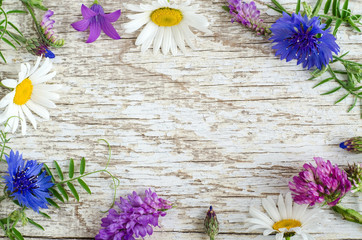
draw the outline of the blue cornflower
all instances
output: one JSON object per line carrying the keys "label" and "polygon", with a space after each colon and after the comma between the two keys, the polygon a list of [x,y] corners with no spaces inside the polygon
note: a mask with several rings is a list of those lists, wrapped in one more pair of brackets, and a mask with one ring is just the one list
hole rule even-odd
{"label": "blue cornflower", "polygon": [[333,60],[332,52],[339,54],[339,47],[336,43],[336,38],[330,33],[330,29],[324,30],[326,24],[321,24],[319,17],[314,17],[309,20],[307,16],[302,17],[300,13],[296,14],[294,12],[291,16],[284,12],[283,13],[283,17],[277,20],[270,28],[273,34],[273,36],[269,39],[276,43],[272,48],[276,50],[276,56],[280,55],[281,60],[286,59],[287,62],[296,59],[298,60],[297,65],[303,63],[303,68],[308,67],[308,69],[315,66],[320,69],[329,64],[330,60]]}
{"label": "blue cornflower", "polygon": [[49,193],[49,189],[54,185],[51,181],[51,176],[47,176],[45,171],[41,172],[43,164],[39,164],[34,160],[29,160],[25,162],[19,152],[13,153],[15,152],[11,151],[9,157],[5,156],[8,164],[8,175],[4,177],[6,183],[7,189],[10,193],[10,196],[14,197],[14,200],[17,200],[21,206],[25,206],[32,209],[37,212],[39,212],[39,208],[47,208],[47,198],[51,198],[51,195]]}

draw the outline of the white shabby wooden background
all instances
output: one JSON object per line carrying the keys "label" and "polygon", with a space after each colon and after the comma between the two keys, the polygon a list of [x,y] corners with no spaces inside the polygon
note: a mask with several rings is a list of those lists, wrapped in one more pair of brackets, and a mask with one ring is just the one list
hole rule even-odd
{"label": "white shabby wooden background", "polygon": [[[121,8],[123,12],[120,20],[114,24],[123,38],[116,42],[103,35],[94,44],[85,44],[88,34],[74,31],[69,24],[80,19],[81,3],[91,6],[92,0],[77,1],[69,0],[58,1],[44,0],[45,5],[55,11],[56,29],[60,37],[66,40],[66,46],[56,51],[55,66],[57,75],[53,82],[60,83],[66,86],[57,109],[51,110],[51,121],[41,123],[38,130],[29,129],[27,137],[15,134],[11,143],[12,148],[22,151],[25,157],[49,163],[56,159],[66,169],[69,158],[79,159],[84,156],[88,159],[87,171],[96,170],[106,165],[107,148],[97,140],[106,139],[112,146],[112,158],[110,169],[121,181],[117,197],[126,195],[134,190],[141,192],[150,187],[162,197],[174,201],[178,208],[169,211],[167,216],[161,220],[162,227],[148,239],[159,240],[183,239],[202,240],[209,239],[203,232],[203,220],[209,205],[214,206],[221,224],[219,239],[274,239],[274,236],[264,237],[258,232],[247,232],[244,222],[248,217],[248,209],[251,204],[259,205],[263,197],[287,192],[288,181],[299,172],[304,163],[312,161],[314,156],[321,156],[343,166],[350,162],[361,161],[361,156],[350,154],[338,148],[338,143],[350,137],[362,134],[358,107],[347,115],[346,111],[351,100],[332,105],[341,93],[326,97],[318,95],[334,87],[330,84],[315,90],[311,88],[317,82],[307,81],[310,75],[294,62],[286,63],[275,58],[269,42],[236,24],[230,24],[230,16],[220,8],[227,2],[223,0],[194,0],[200,7],[200,12],[209,19],[212,35],[199,34],[198,49],[183,56],[172,57],[160,55],[154,56],[150,51],[144,54],[134,45],[136,34],[124,34],[123,24],[129,20],[125,17],[130,13],[122,7],[125,2],[142,2],[107,0],[101,1],[107,13]],[[49,221],[29,211],[29,215],[46,228],[44,232],[31,227],[25,227],[21,230],[28,239],[92,239],[100,229],[100,219],[106,215],[100,212],[109,206],[112,197],[111,180],[105,175],[94,175],[86,179],[94,194],[90,196],[78,187],[82,195],[79,203],[72,199],[59,210],[52,208],[46,211],[53,219]],[[325,209],[321,214],[320,223],[310,232],[318,239],[362,239],[362,227],[352,223],[342,221],[338,216]],[[362,61],[362,36],[350,31],[339,32],[338,41],[344,52],[350,51],[348,58]],[[0,78],[16,77],[21,62],[36,60],[22,50],[16,53],[9,49],[6,53],[10,64],[0,66]],[[258,0],[258,4],[267,22],[271,23],[277,18],[277,14],[262,4],[270,2]],[[346,205],[362,211],[362,195],[345,197]],[[13,16],[12,20],[17,22],[28,34],[32,32],[28,16]],[[350,1],[355,13],[362,13],[362,0]],[[22,8],[20,1],[5,1],[5,8]],[[294,0],[282,0],[288,9],[295,9]]]}

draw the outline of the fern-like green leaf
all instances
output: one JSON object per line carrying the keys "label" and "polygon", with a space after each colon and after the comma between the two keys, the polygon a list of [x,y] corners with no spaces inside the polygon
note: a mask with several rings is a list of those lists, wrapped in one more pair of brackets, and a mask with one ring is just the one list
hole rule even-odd
{"label": "fern-like green leaf", "polygon": [[69,197],[66,191],[62,185],[61,184],[57,184],[57,187],[58,189],[67,201],[69,201]]}
{"label": "fern-like green leaf", "polygon": [[47,165],[47,164],[44,163],[43,165],[45,169],[49,176],[51,176],[51,179],[54,184],[55,182],[55,181],[54,177],[52,173]]}
{"label": "fern-like green leaf", "polygon": [[333,104],[336,104],[342,101],[350,95],[350,93],[348,93],[342,97]]}
{"label": "fern-like green leaf", "polygon": [[58,163],[56,162],[58,161],[54,161],[55,167],[57,171],[57,173],[61,181],[65,180],[64,179],[63,173]]}
{"label": "fern-like green leaf", "polygon": [[80,174],[83,175],[85,171],[86,161],[84,157],[81,159],[80,172]]}
{"label": "fern-like green leaf", "polygon": [[342,88],[341,86],[339,87],[337,87],[333,89],[332,90],[322,94],[320,95],[328,95],[336,92]]}
{"label": "fern-like green leaf", "polygon": [[73,178],[74,174],[74,160],[72,159],[70,159],[69,166],[69,178]]}
{"label": "fern-like green leaf", "polygon": [[335,78],[332,77],[325,79],[320,82],[313,87],[314,88],[315,88],[321,85],[330,81],[334,79]]}
{"label": "fern-like green leaf", "polygon": [[33,220],[29,218],[27,218],[28,222],[38,228],[44,231],[45,230],[41,225],[37,223]]}
{"label": "fern-like green leaf", "polygon": [[79,197],[78,193],[75,188],[73,184],[71,182],[67,182],[67,184],[73,195],[76,199],[79,203]]}
{"label": "fern-like green leaf", "polygon": [[58,204],[53,201],[52,199],[48,198],[47,199],[48,203],[56,208],[60,209],[58,208],[60,208]]}
{"label": "fern-like green leaf", "polygon": [[58,193],[55,189],[51,188],[48,190],[59,200],[64,203],[65,202],[63,198],[59,193],[59,191]]}
{"label": "fern-like green leaf", "polygon": [[324,8],[324,14],[327,14],[329,11],[332,1],[333,0],[327,0],[327,1]]}
{"label": "fern-like green leaf", "polygon": [[90,194],[92,194],[92,193],[89,187],[88,186],[83,180],[79,178],[78,181],[81,186]]}
{"label": "fern-like green leaf", "polygon": [[20,240],[24,240],[24,239],[21,233],[13,226],[11,229],[14,234],[16,238],[16,239]]}
{"label": "fern-like green leaf", "polygon": [[353,103],[350,107],[347,112],[349,112],[353,110],[353,109],[356,105],[358,98],[359,97],[355,97]]}
{"label": "fern-like green leaf", "polygon": [[43,216],[48,219],[51,219],[51,217],[47,214],[41,211],[39,211],[39,214]]}

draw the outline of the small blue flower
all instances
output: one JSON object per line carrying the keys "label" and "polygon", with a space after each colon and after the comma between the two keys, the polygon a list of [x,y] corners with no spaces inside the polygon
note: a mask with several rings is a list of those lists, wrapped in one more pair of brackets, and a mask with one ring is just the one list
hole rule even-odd
{"label": "small blue flower", "polygon": [[14,153],[12,150],[9,157],[5,156],[8,164],[8,175],[4,177],[6,183],[7,189],[10,193],[10,196],[14,197],[14,200],[17,200],[21,206],[25,206],[32,209],[37,212],[39,212],[39,208],[48,208],[47,205],[48,204],[46,199],[52,197],[49,193],[49,189],[54,185],[51,181],[51,176],[47,176],[45,171],[41,172],[43,164],[39,164],[34,160],[29,160],[25,162],[19,152]]}
{"label": "small blue flower", "polygon": [[324,30],[326,24],[321,24],[319,17],[314,17],[309,20],[307,16],[302,17],[300,13],[296,14],[294,12],[291,16],[284,12],[283,13],[283,17],[277,20],[270,28],[273,34],[274,35],[270,38],[275,44],[272,48],[277,50],[275,56],[280,55],[281,60],[286,59],[287,63],[293,59],[298,59],[297,65],[303,63],[303,68],[307,67],[309,69],[315,66],[320,69],[328,65],[331,60],[333,60],[332,52],[339,54],[339,47],[336,43],[336,38],[330,33],[330,29]]}

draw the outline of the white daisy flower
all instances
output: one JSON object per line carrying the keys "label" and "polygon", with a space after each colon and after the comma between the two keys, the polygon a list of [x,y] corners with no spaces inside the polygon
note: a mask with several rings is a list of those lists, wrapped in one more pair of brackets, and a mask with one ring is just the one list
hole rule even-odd
{"label": "white daisy flower", "polygon": [[281,194],[276,205],[275,201],[270,196],[262,200],[262,205],[267,214],[266,214],[253,207],[250,207],[250,214],[253,218],[248,219],[248,222],[253,225],[247,230],[251,231],[257,229],[264,229],[263,235],[265,236],[276,232],[276,240],[289,239],[296,234],[301,236],[305,240],[313,240],[313,237],[305,232],[308,227],[314,223],[317,218],[316,214],[319,210],[315,209],[311,210],[307,209],[308,205],[298,205],[292,201],[291,193],[287,193],[285,198],[285,202]]}
{"label": "white daisy flower", "polygon": [[180,4],[172,4],[165,0],[159,0],[154,2],[151,4],[142,4],[138,5],[130,4],[126,4],[126,8],[139,13],[137,14],[127,16],[132,20],[129,23],[125,24],[125,33],[133,33],[145,25],[146,25],[141,32],[136,41],[136,45],[141,45],[141,51],[144,52],[152,45],[154,54],[156,54],[160,48],[165,56],[171,50],[172,54],[176,55],[179,47],[184,53],[186,52],[185,43],[193,49],[194,45],[192,41],[196,37],[189,27],[192,27],[206,33],[211,33],[207,28],[209,24],[207,20],[204,16],[195,13],[199,5],[194,6],[190,6],[190,0],[184,1]]}
{"label": "white daisy flower", "polygon": [[31,68],[29,63],[21,64],[21,70],[19,74],[19,80],[9,79],[2,80],[1,82],[4,86],[14,90],[3,97],[0,102],[0,109],[5,107],[5,111],[0,116],[0,124],[9,121],[4,131],[12,131],[13,134],[17,129],[20,121],[21,121],[22,130],[22,134],[25,135],[27,130],[26,117],[36,130],[37,123],[32,112],[36,113],[39,116],[44,119],[49,120],[49,113],[47,108],[54,108],[57,106],[52,102],[59,99],[59,95],[54,92],[60,89],[61,85],[47,85],[45,83],[53,78],[56,74],[56,72],[49,73],[52,69],[52,64],[48,58],[41,64],[41,57],[38,57],[35,67]]}

